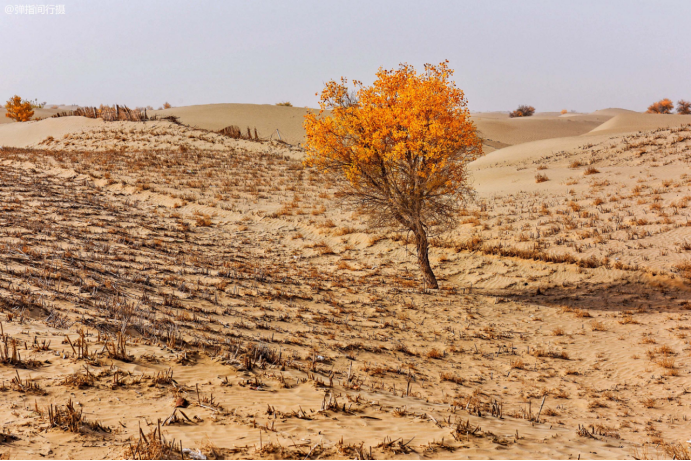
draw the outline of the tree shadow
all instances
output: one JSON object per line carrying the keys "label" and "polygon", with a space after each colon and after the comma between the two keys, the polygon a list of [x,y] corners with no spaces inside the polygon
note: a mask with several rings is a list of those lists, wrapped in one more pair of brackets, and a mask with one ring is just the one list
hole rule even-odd
{"label": "tree shadow", "polygon": [[553,285],[539,288],[529,287],[522,289],[485,289],[480,291],[486,295],[500,297],[508,300],[546,306],[619,313],[627,311],[634,312],[645,312],[658,311],[668,313],[679,313],[691,311],[691,287],[683,281],[660,277],[656,279],[633,273],[614,282],[605,283],[601,282],[583,281],[565,286]]}

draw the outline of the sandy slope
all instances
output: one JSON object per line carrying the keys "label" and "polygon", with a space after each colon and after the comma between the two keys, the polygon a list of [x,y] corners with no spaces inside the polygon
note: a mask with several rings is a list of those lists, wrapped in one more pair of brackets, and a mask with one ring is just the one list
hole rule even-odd
{"label": "sandy slope", "polygon": [[[486,142],[485,146],[488,153],[509,146],[540,140],[579,136],[590,132],[594,134],[617,134],[677,125],[685,122],[685,116],[643,114],[623,109],[610,108],[596,111],[591,114],[579,114],[539,113],[531,117],[510,119],[506,113],[473,113],[472,118]],[[212,104],[210,105],[184,106],[160,111],[149,111],[154,114],[179,116],[182,123],[195,127],[216,131],[230,125],[237,125],[243,129],[256,127],[260,137],[268,139],[279,130],[283,139],[293,145],[304,141],[304,130],[302,126],[305,113],[311,109],[270,105],[238,104]],[[4,115],[4,110],[0,110],[0,124],[15,127],[0,131],[0,145],[15,146],[27,146],[48,136],[59,137],[72,130],[76,130],[93,125],[76,121],[61,123],[48,123],[20,128]],[[36,109],[36,117],[49,117],[59,111],[51,109]]]}
{"label": "sandy slope", "polygon": [[691,116],[685,115],[669,115],[653,114],[631,113],[622,113],[615,116],[606,122],[597,127],[592,130],[592,134],[614,134],[639,131],[642,130],[651,130],[676,126],[686,123],[691,123]]}
{"label": "sandy slope", "polygon": [[[46,151],[0,150],[0,318],[9,349],[16,339],[21,361],[0,363],[0,420],[15,439],[0,440],[0,453],[20,457],[121,457],[133,445],[172,415],[177,398],[185,415],[163,426],[163,435],[210,455],[243,458],[320,458],[366,457],[387,458],[640,458],[645,443],[653,457],[659,443],[688,440],[691,307],[690,273],[674,266],[690,260],[691,177],[686,173],[691,155],[691,127],[618,134],[592,132],[510,146],[490,154],[471,165],[478,192],[454,231],[435,240],[430,257],[444,289],[431,293],[422,288],[405,233],[376,234],[364,228],[360,217],[338,207],[327,179],[300,165],[298,152],[274,144],[242,142],[167,122],[82,125],[96,121],[68,118],[22,125]],[[90,421],[101,421],[111,432],[85,428],[79,434],[49,426],[47,406],[64,406],[71,397]],[[126,358],[111,352],[119,331],[127,331]],[[75,131],[46,142],[42,136],[71,124]],[[90,356],[79,355],[79,331],[84,330]],[[528,119],[506,125],[540,131]],[[612,112],[574,117],[615,117],[632,115]],[[176,382],[155,379],[170,368]],[[549,178],[536,183],[536,173]]]}
{"label": "sandy slope", "polygon": [[[270,105],[238,104],[213,104],[179,107],[158,111],[150,111],[149,114],[172,115],[179,116],[182,123],[203,129],[216,131],[231,125],[239,126],[243,131],[249,126],[252,130],[256,127],[260,137],[267,139],[275,137],[277,128],[283,140],[294,145],[304,142],[303,116],[311,109]],[[578,114],[565,118],[556,113],[539,113],[532,117],[523,119],[510,119],[507,113],[474,113],[472,117],[485,141],[485,149],[487,153],[512,145],[544,139],[579,135],[590,131],[610,118],[609,114]],[[58,138],[69,132],[74,132],[92,128],[96,125],[77,118],[70,118],[71,121],[28,124],[7,123],[6,129],[0,129],[0,145],[23,147],[35,144],[49,136]],[[37,110],[36,117],[49,117],[59,110]]]}
{"label": "sandy slope", "polygon": [[0,146],[25,147],[35,145],[40,142],[51,136],[56,139],[61,138],[67,134],[81,131],[92,128],[103,127],[105,123],[101,120],[91,119],[83,117],[62,117],[58,118],[49,118],[38,121],[32,121],[20,123],[16,122],[0,125]]}
{"label": "sandy slope", "polygon": [[310,110],[316,110],[296,107],[288,107],[272,105],[242,104],[212,104],[208,105],[184,106],[158,111],[149,111],[154,114],[179,116],[182,123],[197,127],[216,131],[231,125],[239,126],[244,131],[249,125],[253,130],[256,126],[260,138],[276,137],[275,133],[278,128],[284,141],[294,144],[304,141],[304,130],[302,126],[305,114]]}
{"label": "sandy slope", "polygon": [[[41,109],[34,109],[34,119],[41,119],[48,118],[60,112],[67,110],[66,108],[62,107],[58,109],[51,109],[47,108]],[[6,109],[0,105],[0,124],[17,123],[10,118],[6,117]]]}
{"label": "sandy slope", "polygon": [[544,139],[581,135],[592,130],[609,119],[607,115],[578,115],[567,118],[555,116],[537,116],[522,118],[505,118],[485,117],[481,114],[474,114],[472,118],[480,132],[481,136],[489,141],[496,141],[506,145],[514,145]]}

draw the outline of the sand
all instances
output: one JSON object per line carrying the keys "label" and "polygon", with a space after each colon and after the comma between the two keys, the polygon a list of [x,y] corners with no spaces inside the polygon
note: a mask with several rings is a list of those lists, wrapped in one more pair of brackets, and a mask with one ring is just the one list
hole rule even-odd
{"label": "sand", "polygon": [[[516,143],[497,150],[470,165],[477,193],[454,231],[434,239],[430,257],[443,289],[431,292],[422,286],[406,234],[368,231],[359,215],[339,207],[331,181],[300,165],[301,150],[278,143],[238,141],[204,130],[162,122],[103,122],[74,117],[0,127],[0,145],[25,147],[0,149],[0,320],[5,340],[0,346],[0,419],[4,422],[0,453],[19,458],[118,458],[153,452],[160,420],[166,456],[177,456],[180,445],[209,457],[244,458],[615,458],[670,457],[669,444],[688,440],[691,307],[689,260],[691,180],[684,172],[691,147],[691,126],[646,128],[647,116],[629,132],[592,131],[586,125],[632,115],[610,110],[605,114],[579,114],[572,123],[556,114],[516,121],[491,115],[497,138]],[[70,400],[84,420],[74,433],[65,422],[50,423],[50,404],[63,411]],[[549,125],[557,136],[540,139]]]}
{"label": "sand", "polygon": [[603,115],[575,115],[565,119],[556,114],[543,115],[539,113],[532,117],[518,118],[510,118],[506,115],[500,118],[495,115],[473,114],[472,118],[484,139],[500,142],[507,146],[544,139],[559,138],[584,134],[592,130],[608,120],[611,116]]}
{"label": "sand", "polygon": [[150,111],[150,113],[163,116],[174,115],[179,117],[182,123],[201,128],[217,131],[232,125],[238,126],[244,131],[247,127],[256,128],[260,137],[265,138],[278,137],[277,129],[282,140],[292,144],[304,142],[304,130],[302,126],[305,114],[309,111],[318,111],[314,109],[269,105],[243,104],[211,104],[192,106],[176,107],[159,111]]}
{"label": "sand", "polygon": [[[52,109],[48,108],[40,109],[34,109],[34,113],[33,120],[44,119],[49,118],[58,113],[63,112],[66,110],[72,110],[64,106],[59,106],[58,109]],[[17,123],[12,119],[6,116],[6,110],[3,105],[0,105],[0,125],[4,124]]]}
{"label": "sand", "polygon": [[592,133],[602,133],[611,134],[654,130],[660,128],[665,128],[677,126],[682,124],[689,123],[689,116],[685,115],[622,113],[614,117],[592,130]]}
{"label": "sand", "polygon": [[37,144],[51,136],[56,139],[63,138],[65,135],[86,129],[91,128],[103,127],[105,123],[101,120],[91,119],[83,117],[62,117],[58,118],[49,118],[38,121],[32,121],[20,123],[16,122],[0,125],[0,146],[17,147],[28,147]]}

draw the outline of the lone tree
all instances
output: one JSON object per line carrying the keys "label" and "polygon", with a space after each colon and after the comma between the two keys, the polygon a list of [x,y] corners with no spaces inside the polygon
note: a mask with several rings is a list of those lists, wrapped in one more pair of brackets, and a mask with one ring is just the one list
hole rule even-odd
{"label": "lone tree", "polygon": [[16,121],[21,122],[29,121],[33,117],[34,113],[31,102],[23,100],[20,96],[15,95],[7,101],[5,106],[6,112],[5,116],[11,118]]}
{"label": "lone tree", "polygon": [[367,216],[372,227],[402,227],[414,234],[418,261],[426,287],[438,288],[437,280],[430,266],[428,255],[428,235],[450,229],[455,223],[462,203],[471,191],[467,182],[466,164],[482,154],[482,145],[470,116],[464,94],[451,79],[453,72],[444,61],[437,66],[427,64],[420,75],[409,64],[400,64],[397,70],[379,70],[371,87],[364,87],[360,81],[352,81],[356,90],[349,92],[346,79],[328,82],[321,93],[320,112],[307,114],[305,119],[307,157],[306,164],[335,174],[343,179],[339,196]]}
{"label": "lone tree", "polygon": [[664,114],[669,114],[674,110],[674,105],[672,101],[667,98],[666,98],[654,103],[647,108],[647,113]]}
{"label": "lone tree", "polygon": [[677,102],[677,113],[681,115],[690,115],[691,113],[691,102],[682,99]]}
{"label": "lone tree", "polygon": [[520,105],[517,109],[509,114],[510,118],[519,117],[526,117],[531,116],[535,113],[535,109],[533,106],[525,105]]}

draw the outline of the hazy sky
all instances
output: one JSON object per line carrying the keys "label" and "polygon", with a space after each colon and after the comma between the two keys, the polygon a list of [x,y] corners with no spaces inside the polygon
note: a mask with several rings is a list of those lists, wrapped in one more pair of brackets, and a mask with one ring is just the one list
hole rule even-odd
{"label": "hazy sky", "polygon": [[270,104],[287,100],[298,106],[314,106],[324,82],[344,76],[371,84],[378,67],[393,68],[403,61],[420,68],[426,62],[437,63],[448,58],[472,111],[509,110],[520,104],[531,104],[541,111],[569,110],[590,111],[613,106],[643,111],[650,103],[663,97],[691,100],[691,1],[438,1],[323,1],[150,1],[87,1],[57,0],[66,14],[17,14],[16,6],[39,5],[43,3],[0,0],[0,98],[2,102],[14,94],[51,103],[152,105],[158,107],[166,100],[176,106],[228,102]]}

